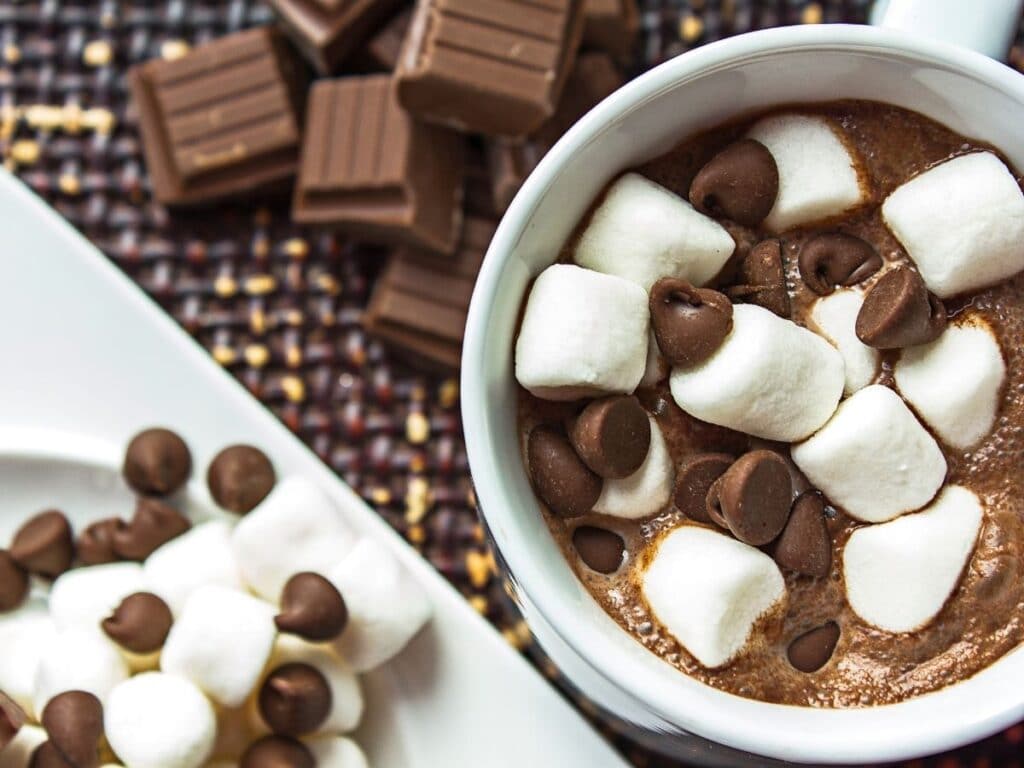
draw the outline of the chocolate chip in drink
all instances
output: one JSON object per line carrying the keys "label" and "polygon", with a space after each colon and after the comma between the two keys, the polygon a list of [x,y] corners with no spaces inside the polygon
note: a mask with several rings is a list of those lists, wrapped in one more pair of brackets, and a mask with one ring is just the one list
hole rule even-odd
{"label": "chocolate chip in drink", "polygon": [[727,218],[749,227],[757,226],[768,216],[776,200],[779,184],[779,174],[774,158],[765,146],[753,139],[741,139],[718,152],[697,174],[690,187],[689,200],[698,210],[711,216]]}
{"label": "chocolate chip in drink", "polygon": [[588,568],[600,573],[607,574],[615,572],[622,564],[625,548],[624,541],[621,536],[609,530],[593,526],[584,525],[578,527],[573,531],[572,542],[580,558]]}
{"label": "chocolate chip in drink", "polygon": [[924,344],[936,339],[945,328],[947,320],[944,305],[939,299],[928,291],[919,273],[905,266],[900,266],[883,275],[868,292],[858,315],[855,327],[856,335],[864,344],[879,349],[896,349]]}
{"label": "chocolate chip in drink", "polygon": [[239,768],[315,768],[315,760],[311,752],[302,742],[289,737],[269,735],[254,741],[243,754],[239,763]]}
{"label": "chocolate chip in drink", "polygon": [[152,653],[162,648],[173,623],[173,616],[165,601],[155,594],[144,592],[138,592],[125,597],[112,614],[101,622],[101,627],[108,637],[124,649],[133,653],[144,654]]}
{"label": "chocolate chip in drink", "polygon": [[191,472],[191,455],[187,446],[180,436],[166,428],[151,428],[137,434],[129,443],[124,460],[123,474],[129,486],[140,494],[158,496],[165,496],[175,492],[185,484]]}
{"label": "chocolate chip in drink", "polygon": [[332,701],[331,691],[322,673],[312,665],[301,663],[288,663],[273,670],[263,683],[258,696],[259,711],[268,726],[274,734],[296,737],[315,731],[326,719],[330,712]]}
{"label": "chocolate chip in drink", "polygon": [[112,534],[114,551],[121,559],[142,561],[163,544],[180,535],[191,527],[191,523],[175,508],[157,499],[143,497],[138,500],[133,519],[116,530]]}
{"label": "chocolate chip in drink", "polygon": [[9,551],[11,556],[19,566],[33,574],[49,577],[56,577],[69,568],[74,556],[74,547],[70,523],[62,512],[55,510],[49,510],[33,516],[20,527],[15,534]]}
{"label": "chocolate chip in drink", "polygon": [[34,750],[28,763],[28,768],[78,768],[66,759],[56,747],[52,741],[48,740],[41,744]]}
{"label": "chocolate chip in drink", "polygon": [[820,295],[832,294],[836,286],[848,287],[858,284],[877,272],[883,264],[882,258],[871,244],[855,236],[843,233],[835,232],[817,235],[806,242],[801,248],[798,261],[801,278],[811,291]]}
{"label": "chocolate chip in drink", "polygon": [[805,673],[815,672],[826,664],[832,656],[840,635],[840,628],[838,624],[830,621],[795,638],[790,644],[787,650],[787,656],[791,665],[798,670]]}
{"label": "chocolate chip in drink", "polygon": [[553,513],[563,518],[572,518],[589,512],[597,502],[603,487],[602,479],[587,467],[576,453],[568,439],[557,430],[549,426],[541,425],[532,430],[527,441],[527,462],[533,485],[541,499]]}
{"label": "chocolate chip in drink", "polygon": [[753,546],[767,544],[778,536],[786,524],[792,501],[792,481],[787,462],[776,453],[766,450],[755,450],[745,454],[735,461],[719,480],[718,501],[722,515],[730,530],[737,539]]}
{"label": "chocolate chip in drink", "polygon": [[774,547],[774,559],[781,568],[803,574],[820,578],[826,577],[830,571],[832,558],[832,545],[825,519],[823,497],[815,491],[808,491],[797,498],[792,507],[788,521]]}
{"label": "chocolate chip in drink", "polygon": [[211,495],[220,506],[230,511],[243,514],[252,510],[270,493],[276,481],[274,469],[268,457],[259,449],[248,445],[234,445],[221,450],[214,458],[208,468],[207,481]]}
{"label": "chocolate chip in drink", "polygon": [[27,715],[17,703],[0,690],[0,752],[12,740],[27,720]]}
{"label": "chocolate chip in drink", "polygon": [[99,763],[99,745],[104,733],[102,704],[94,694],[79,689],[58,694],[47,703],[41,715],[41,724],[46,731],[50,742],[67,762],[76,768],[95,768]]}
{"label": "chocolate chip in drink", "polygon": [[0,549],[0,612],[10,611],[18,607],[24,600],[28,593],[29,587],[29,580],[27,571],[17,563],[9,551]]}
{"label": "chocolate chip in drink", "polygon": [[651,436],[650,420],[647,413],[634,396],[611,396],[593,401],[586,406],[573,425],[570,431],[570,440],[579,457],[593,471],[604,478],[625,478],[637,471],[643,463],[649,451]]}
{"label": "chocolate chip in drink", "polygon": [[786,284],[784,263],[782,256],[781,242],[776,239],[763,240],[753,247],[740,263],[737,272],[737,284],[724,289],[726,294],[731,300],[758,305],[781,317],[789,318],[791,314],[791,301]]}
{"label": "chocolate chip in drink", "polygon": [[321,575],[313,572],[304,572],[293,575],[286,583],[281,594],[281,611],[275,618],[275,623],[279,631],[297,635],[311,641],[320,642],[330,640],[339,636],[347,625],[348,613],[343,597],[334,585]]}
{"label": "chocolate chip in drink", "polygon": [[706,361],[721,345],[732,329],[732,304],[726,296],[714,290],[703,288],[696,288],[686,281],[678,278],[662,278],[655,283],[650,292],[649,306],[654,334],[659,348],[670,365],[681,367],[691,367]]}
{"label": "chocolate chip in drink", "polygon": [[674,495],[674,501],[677,508],[690,519],[706,523],[714,522],[708,513],[707,498],[710,488],[733,463],[734,458],[728,454],[718,453],[701,453],[686,456],[677,468]]}
{"label": "chocolate chip in drink", "polygon": [[106,518],[88,525],[78,536],[75,543],[76,551],[79,561],[86,566],[110,563],[118,561],[119,557],[114,550],[114,533],[126,524],[119,518]]}

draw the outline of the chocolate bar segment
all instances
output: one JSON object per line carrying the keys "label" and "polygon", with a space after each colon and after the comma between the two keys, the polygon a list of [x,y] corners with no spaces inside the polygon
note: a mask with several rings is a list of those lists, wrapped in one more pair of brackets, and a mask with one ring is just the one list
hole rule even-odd
{"label": "chocolate bar segment", "polygon": [[584,0],[584,24],[582,44],[584,49],[607,52],[623,65],[632,63],[639,31],[639,14],[635,0]]}
{"label": "chocolate bar segment", "polygon": [[375,34],[366,43],[354,57],[354,65],[359,69],[370,72],[393,72],[397,64],[402,46],[411,22],[412,14],[412,9],[407,9],[396,15]]}
{"label": "chocolate bar segment", "polygon": [[583,18],[579,0],[419,0],[396,70],[401,104],[419,117],[467,131],[500,136],[523,137],[538,129],[554,113],[582,34]]}
{"label": "chocolate bar segment", "polygon": [[458,243],[462,214],[463,136],[444,128],[416,122],[397,104],[392,78],[384,75],[318,81],[311,90],[299,177],[293,203],[293,219],[300,223],[326,224],[351,235],[374,242],[410,245],[450,254]]}

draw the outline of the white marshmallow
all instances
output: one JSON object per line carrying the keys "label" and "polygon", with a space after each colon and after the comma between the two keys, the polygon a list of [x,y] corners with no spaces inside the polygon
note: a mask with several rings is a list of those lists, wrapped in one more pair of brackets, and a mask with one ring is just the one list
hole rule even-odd
{"label": "white marshmallow", "polygon": [[155,672],[149,672],[134,677],[118,686],[111,694],[105,708],[104,724],[106,736],[112,748],[129,768],[196,768],[203,765],[215,742],[216,720],[211,704],[197,687],[183,677]]}
{"label": "white marshmallow", "polygon": [[983,518],[981,503],[972,492],[960,486],[948,486],[926,510],[884,524],[859,528],[851,534],[843,553],[844,578],[849,602],[854,611],[868,623],[891,632],[910,632],[924,627],[938,614],[958,582],[962,571],[974,548]]}
{"label": "white marshmallow", "polygon": [[657,618],[676,639],[706,668],[722,667],[741,653],[756,621],[784,598],[786,592],[783,577],[772,559],[760,551],[730,537],[699,526],[685,525],[671,532],[661,541],[653,560],[643,576],[642,587],[646,599]]}
{"label": "white marshmallow", "polygon": [[877,350],[862,343],[855,333],[856,320],[864,300],[862,292],[854,290],[838,290],[832,294],[819,299],[814,303],[811,313],[811,319],[818,329],[838,350],[843,358],[845,370],[844,394],[849,395],[872,383],[878,374],[880,363],[880,354]]}
{"label": "white marshmallow", "polygon": [[19,730],[12,741],[0,750],[0,768],[27,768],[36,749],[49,738],[42,728],[32,725],[24,725]]}
{"label": "white marshmallow", "polygon": [[767,117],[757,122],[746,135],[761,143],[772,153],[778,169],[779,185],[777,198],[764,223],[767,228],[780,232],[841,214],[863,203],[867,196],[859,177],[857,160],[842,139],[839,127],[825,117],[791,113]]}
{"label": "white marshmallow", "polygon": [[161,655],[161,669],[165,672],[180,675],[188,679],[217,703],[226,707],[239,707],[255,688],[273,647],[276,631],[273,619],[276,612],[273,606],[247,594],[217,585],[208,585],[195,590],[186,602],[183,610],[171,628]]}
{"label": "white marshmallow", "polygon": [[735,249],[735,242],[725,229],[713,219],[699,212],[688,202],[671,191],[636,173],[627,173],[612,184],[580,237],[573,258],[580,266],[627,279],[647,290],[661,277],[678,277],[702,287],[717,274]]}
{"label": "white marshmallow", "polygon": [[859,391],[842,403],[830,421],[808,440],[792,447],[791,454],[794,461],[807,478],[850,516],[865,522],[883,522],[920,508],[930,502],[944,481],[947,467],[945,459],[938,445],[896,393],[883,385],[871,385]]}
{"label": "white marshmallow", "polygon": [[14,611],[0,614],[0,689],[18,704],[30,718],[38,719],[40,713],[34,707],[35,676],[43,653],[56,637],[57,632],[43,600],[31,598]]}
{"label": "white marshmallow", "polygon": [[881,208],[884,221],[914,261],[929,290],[943,298],[994,284],[1024,269],[1024,249],[1020,245],[1024,238],[1024,197],[1009,169],[991,152],[977,152],[949,160],[915,177],[898,188],[887,197]]}
{"label": "white marshmallow", "polygon": [[832,345],[816,334],[755,305],[736,305],[733,314],[733,329],[719,348],[707,361],[695,367],[674,369],[669,382],[673,398],[683,410],[699,419],[766,439],[788,442],[804,438],[825,423],[836,409],[844,387],[844,364],[841,355]]}
{"label": "white marshmallow", "polygon": [[317,768],[369,768],[369,764],[361,748],[352,739],[336,737],[328,737],[309,740],[306,744],[313,755]]}
{"label": "white marshmallow", "polygon": [[47,702],[55,695],[70,690],[82,690],[92,693],[104,703],[112,689],[130,676],[128,666],[114,645],[97,629],[92,630],[75,627],[59,633],[46,645],[36,671],[33,700],[36,713],[41,713]]}
{"label": "white marshmallow", "polygon": [[364,538],[326,575],[340,591],[345,601],[349,616],[348,624],[334,646],[356,673],[363,673],[380,665],[402,650],[430,617],[432,610],[429,599],[422,588],[389,551],[374,541]]}
{"label": "white marshmallow", "polygon": [[570,265],[556,264],[543,271],[535,281],[529,296],[515,350],[516,377],[520,384],[539,397],[555,400],[569,400],[605,392],[630,393],[637,387],[644,373],[648,348],[649,314],[647,293],[628,280]]}
{"label": "white marshmallow", "polygon": [[142,566],[133,562],[118,562],[71,569],[60,575],[53,584],[49,597],[50,612],[58,631],[76,627],[99,631],[101,622],[110,615],[127,595],[146,590]]}
{"label": "white marshmallow", "polygon": [[604,480],[601,494],[593,509],[596,513],[628,519],[637,519],[652,515],[663,509],[669,502],[674,482],[674,466],[663,435],[655,419],[649,416],[651,427],[651,443],[646,459],[638,470],[626,478]]}
{"label": "white marshmallow", "polygon": [[649,340],[644,374],[639,384],[640,387],[652,387],[665,379],[669,375],[670,369],[666,360],[661,353],[655,337],[653,331],[649,334]]}
{"label": "white marshmallow", "polygon": [[259,595],[272,602],[277,603],[287,579],[300,571],[325,572],[351,549],[357,537],[331,498],[316,484],[297,476],[289,476],[280,481],[266,498],[236,525],[231,538],[231,547],[243,579]]}
{"label": "white marshmallow", "polygon": [[189,595],[196,589],[205,584],[216,584],[240,590],[244,588],[231,546],[232,527],[227,521],[213,520],[193,527],[188,531],[166,543],[151,554],[144,564],[144,571],[149,590],[158,595],[166,602],[175,615],[179,615]]}
{"label": "white marshmallow", "polygon": [[973,322],[948,327],[937,340],[929,344],[905,349],[893,371],[896,383],[906,400],[946,443],[956,448],[965,449],[979,442],[991,429],[995,421],[1005,374],[1005,365],[999,344],[991,328],[979,316]]}

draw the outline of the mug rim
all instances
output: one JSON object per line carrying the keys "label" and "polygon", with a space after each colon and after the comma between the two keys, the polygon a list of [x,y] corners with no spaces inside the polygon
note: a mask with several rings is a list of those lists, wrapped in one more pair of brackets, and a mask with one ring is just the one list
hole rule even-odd
{"label": "mug rim", "polygon": [[[599,136],[615,119],[639,105],[687,82],[758,56],[825,49],[833,52],[870,53],[956,70],[988,84],[1008,98],[1024,105],[1024,75],[976,52],[902,32],[875,27],[837,24],[760,30],[711,43],[664,62],[625,85],[588,113],[550,150],[526,182],[503,217],[485,257],[473,293],[464,337],[461,381],[463,426],[479,510],[518,589],[556,635],[595,672],[636,699],[662,720],[684,730],[731,747],[781,759],[817,763],[860,763],[904,759],[944,751],[988,736],[1024,718],[1024,696],[994,704],[983,695],[967,696],[968,689],[989,689],[1006,681],[999,673],[1013,660],[1024,670],[1024,645],[1019,646],[970,678],[896,704],[861,708],[827,709],[766,703],[729,694],[676,671],[697,687],[683,694],[686,683],[663,684],[620,652],[609,637],[583,637],[582,625],[567,626],[569,614],[531,561],[528,542],[514,541],[500,521],[505,515],[518,514],[492,479],[504,470],[496,460],[485,378],[487,328],[514,249],[548,190],[579,149]],[[730,709],[731,721],[719,716],[724,708]],[[899,718],[898,729],[886,719]]]}

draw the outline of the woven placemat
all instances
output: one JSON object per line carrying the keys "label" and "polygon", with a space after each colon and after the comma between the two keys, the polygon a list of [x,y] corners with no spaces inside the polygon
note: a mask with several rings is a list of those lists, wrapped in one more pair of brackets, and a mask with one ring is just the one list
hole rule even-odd
{"label": "woven placemat", "polygon": [[[125,79],[128,66],[151,57],[174,55],[205,40],[272,19],[261,2],[170,0],[132,2],[107,0],[21,2],[0,0],[0,158],[110,257],[422,553],[518,649],[530,656],[544,674],[561,684],[559,673],[537,648],[503,592],[476,516],[459,416],[458,381],[413,370],[365,335],[358,323],[383,256],[381,251],[292,226],[286,201],[218,208],[215,213],[170,214],[152,200]],[[643,0],[643,48],[637,71],[703,43],[758,28],[794,23],[864,22],[869,0],[773,0]],[[914,765],[1020,768],[1024,726],[1019,725],[980,744]],[[645,752],[598,722],[635,765],[655,768],[680,764]],[[593,708],[579,701],[586,714],[594,718]],[[1011,59],[1019,67],[1019,49]]]}

